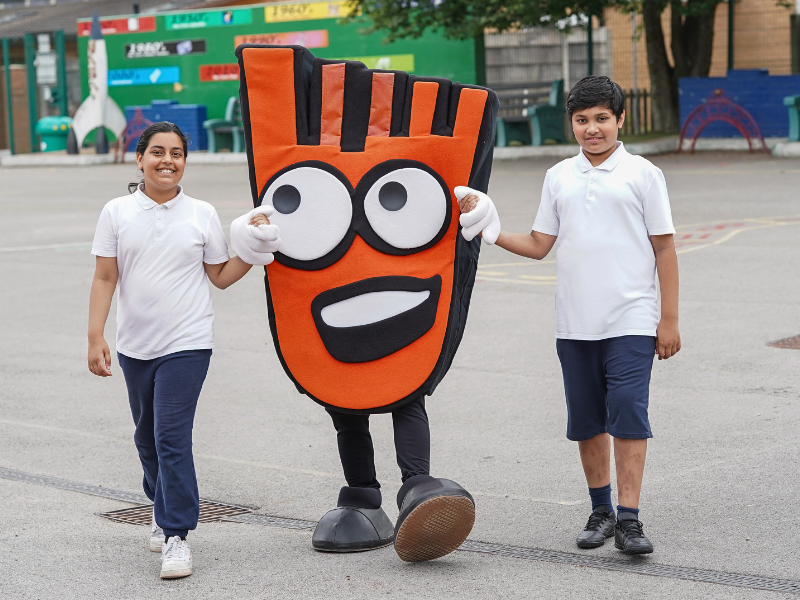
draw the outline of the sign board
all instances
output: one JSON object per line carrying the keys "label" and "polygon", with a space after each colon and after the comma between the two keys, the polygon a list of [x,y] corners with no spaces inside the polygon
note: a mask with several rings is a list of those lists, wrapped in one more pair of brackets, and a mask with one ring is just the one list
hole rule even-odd
{"label": "sign board", "polygon": [[201,82],[236,81],[240,79],[240,70],[238,64],[220,64],[218,65],[201,65],[199,69],[199,78]]}
{"label": "sign board", "polygon": [[329,43],[329,36],[327,30],[311,30],[307,31],[286,32],[274,33],[263,33],[244,35],[238,35],[234,37],[234,47],[244,44],[298,45],[308,48],[321,48],[328,47]]}
{"label": "sign board", "polygon": [[[139,33],[156,31],[156,18],[153,16],[146,16],[142,17],[136,17],[101,20],[101,31],[104,36],[131,33]],[[91,32],[91,21],[78,21],[78,37],[88,37]]]}
{"label": "sign board", "polygon": [[265,7],[264,11],[266,23],[278,23],[282,22],[327,19],[338,19],[348,16],[352,11],[347,0],[333,0],[328,2],[320,2],[276,4]]}
{"label": "sign board", "polygon": [[146,58],[170,56],[174,55],[181,56],[189,54],[202,53],[206,53],[206,40],[202,39],[193,40],[140,42],[126,44],[125,49],[125,58]]}
{"label": "sign board", "polygon": [[176,66],[166,66],[162,67],[123,69],[108,70],[108,85],[109,87],[169,84],[180,82],[180,68]]}
{"label": "sign board", "polygon": [[211,11],[185,13],[167,14],[164,18],[165,26],[167,30],[175,30],[190,29],[236,25],[248,24],[252,22],[252,9],[231,9],[233,10]]}

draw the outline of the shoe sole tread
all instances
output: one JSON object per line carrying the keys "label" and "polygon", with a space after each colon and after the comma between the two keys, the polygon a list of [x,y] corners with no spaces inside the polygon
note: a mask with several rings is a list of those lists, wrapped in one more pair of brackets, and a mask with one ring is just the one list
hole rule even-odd
{"label": "shoe sole tread", "polygon": [[475,506],[469,498],[462,496],[439,496],[423,502],[408,515],[398,530],[395,541],[395,548],[399,557],[405,562],[422,562],[442,557],[456,550],[466,539],[473,527],[475,516]]}

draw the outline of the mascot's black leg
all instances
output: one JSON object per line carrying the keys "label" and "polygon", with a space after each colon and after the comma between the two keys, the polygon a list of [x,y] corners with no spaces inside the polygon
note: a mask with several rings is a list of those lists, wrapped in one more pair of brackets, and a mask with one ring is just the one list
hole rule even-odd
{"label": "mascot's black leg", "polygon": [[458,484],[450,480],[433,478],[429,474],[430,436],[423,396],[393,413],[396,452],[404,483],[398,494],[397,500],[400,513],[395,529],[395,549],[402,560],[410,562],[426,561],[441,557],[457,549],[468,536],[474,523],[475,512],[473,499],[469,493]]}
{"label": "mascot's black leg", "polygon": [[316,550],[332,552],[354,552],[374,549],[391,544],[395,538],[393,525],[381,507],[382,497],[375,474],[373,445],[369,431],[368,415],[347,414],[328,410],[336,428],[340,457],[348,484],[340,490],[336,508],[325,514],[318,524],[312,537],[312,545]]}

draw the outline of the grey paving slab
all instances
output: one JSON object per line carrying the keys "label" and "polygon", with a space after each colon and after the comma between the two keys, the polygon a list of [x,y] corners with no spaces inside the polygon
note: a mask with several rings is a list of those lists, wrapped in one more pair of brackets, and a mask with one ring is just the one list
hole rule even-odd
{"label": "grey paving slab", "polygon": [[[654,364],[651,404],[653,429],[642,501],[642,519],[657,548],[651,562],[800,580],[797,465],[800,386],[800,352],[767,347],[767,342],[800,333],[800,223],[768,224],[715,243],[728,233],[715,234],[707,248],[681,248],[681,325],[684,348],[673,360]],[[459,598],[520,597],[584,597],[588,588],[608,599],[634,586],[643,598],[776,598],[779,594],[459,552],[428,565],[403,565],[391,550],[336,557],[312,553],[308,533],[236,523],[202,525],[191,537],[198,569],[188,581],[158,582],[156,557],[146,552],[141,530],[94,516],[123,503],[0,479],[0,567],[1,597],[149,597],[164,590],[180,597],[376,597],[426,589],[426,597]],[[0,467],[137,492],[142,482],[122,377],[115,360],[111,380],[96,379],[85,368],[85,333],[89,287],[94,263],[88,247],[101,206],[137,177],[134,166],[111,166],[0,170],[0,310]],[[564,438],[565,414],[562,383],[553,337],[553,264],[528,262],[485,246],[466,333],[450,374],[427,404],[433,429],[433,473],[458,480],[476,496],[478,519],[470,539],[575,553],[574,538],[589,508],[575,445]],[[330,420],[320,407],[298,394],[280,367],[269,336],[262,279],[255,270],[226,292],[214,291],[217,345],[198,411],[194,441],[202,497],[252,508],[258,514],[314,521],[331,507],[343,482]],[[800,162],[753,155],[705,153],[652,158],[665,171],[679,233],[730,221],[799,215]],[[528,231],[532,223],[544,174],[554,161],[522,160],[497,164],[491,186],[505,229]],[[249,187],[244,166],[190,166],[185,179],[187,192],[214,203],[225,226],[249,206]],[[388,514],[393,518],[400,473],[394,463],[389,416],[372,418],[378,467]],[[618,558],[609,544],[591,555]],[[31,576],[30,557],[39,556],[41,569]],[[106,338],[113,341],[113,317]]]}

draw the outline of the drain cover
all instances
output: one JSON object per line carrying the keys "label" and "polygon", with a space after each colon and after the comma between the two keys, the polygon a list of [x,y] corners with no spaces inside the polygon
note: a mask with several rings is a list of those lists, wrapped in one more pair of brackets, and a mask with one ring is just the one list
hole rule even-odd
{"label": "drain cover", "polygon": [[768,343],[768,345],[773,347],[787,349],[800,349],[800,335],[795,336],[787,338]]}
{"label": "drain cover", "polygon": [[[243,514],[250,513],[250,509],[233,505],[212,502],[201,500],[199,522],[204,523],[213,522],[217,522],[223,519]],[[138,525],[150,525],[152,519],[153,505],[142,505],[124,509],[102,513],[99,515],[114,521]]]}

